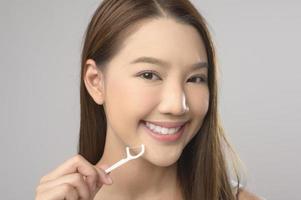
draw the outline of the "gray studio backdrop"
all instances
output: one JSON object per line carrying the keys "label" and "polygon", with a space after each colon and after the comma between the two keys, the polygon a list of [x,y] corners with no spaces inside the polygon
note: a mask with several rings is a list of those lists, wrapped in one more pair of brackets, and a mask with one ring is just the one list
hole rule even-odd
{"label": "gray studio backdrop", "polygon": [[[301,70],[300,62],[301,8],[301,1],[254,0],[250,1],[230,0],[194,0],[193,2],[208,20],[212,34],[216,44],[221,73],[221,82],[220,105],[223,123],[228,134],[248,169],[249,177],[248,186],[250,190],[268,199],[279,200],[287,199],[294,200],[300,199],[299,188],[301,162],[299,156],[301,149],[299,144],[300,134],[301,91],[299,82]],[[0,0],[0,7],[0,122],[0,178],[1,200],[34,199],[35,188],[41,176],[47,173],[67,159],[76,154],[79,124],[79,83],[80,53],[84,31],[93,12],[100,2],[96,0],[55,0],[51,1],[39,0]]]}

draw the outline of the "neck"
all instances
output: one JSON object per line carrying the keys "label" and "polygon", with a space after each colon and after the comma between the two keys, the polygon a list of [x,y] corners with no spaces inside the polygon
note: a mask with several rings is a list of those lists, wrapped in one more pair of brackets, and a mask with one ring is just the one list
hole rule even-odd
{"label": "neck", "polygon": [[[99,192],[97,194],[95,199],[105,199],[105,197],[110,197],[112,200],[112,193],[117,200],[119,196],[120,199],[152,199],[155,197],[159,197],[165,199],[175,199],[180,197],[180,188],[177,184],[177,167],[176,163],[170,166],[166,167],[162,167],[154,165],[146,160],[140,157],[140,158],[132,160],[117,168],[110,173],[113,180],[113,185],[103,185]],[[125,158],[125,148],[121,145],[112,145],[115,143],[110,143],[110,137],[106,138],[106,143],[103,155],[99,162],[95,166],[106,165],[111,165],[123,158]],[[107,145],[108,142],[110,145]]]}

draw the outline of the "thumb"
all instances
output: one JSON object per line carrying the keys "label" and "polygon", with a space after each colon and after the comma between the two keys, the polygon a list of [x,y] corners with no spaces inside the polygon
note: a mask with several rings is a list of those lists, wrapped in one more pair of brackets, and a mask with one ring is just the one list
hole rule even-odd
{"label": "thumb", "polygon": [[109,165],[105,164],[100,164],[102,165],[95,166],[95,167],[99,173],[100,175],[99,184],[100,188],[103,184],[103,183],[108,184],[109,184],[109,185],[113,183],[111,176],[109,175],[110,173],[111,172],[107,173],[105,171],[108,167],[109,169]]}

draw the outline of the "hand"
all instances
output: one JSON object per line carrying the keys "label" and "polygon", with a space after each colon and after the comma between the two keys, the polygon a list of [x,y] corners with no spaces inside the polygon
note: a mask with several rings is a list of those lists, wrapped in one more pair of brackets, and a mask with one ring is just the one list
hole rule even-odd
{"label": "hand", "polygon": [[88,162],[84,157],[80,155],[76,155],[63,163],[63,164],[57,167],[57,168],[41,178],[39,184],[36,189],[36,195],[35,200],[78,200],[78,199],[85,200],[92,200],[104,183],[108,185],[112,184],[112,180],[110,176],[105,173],[106,166],[97,167]]}

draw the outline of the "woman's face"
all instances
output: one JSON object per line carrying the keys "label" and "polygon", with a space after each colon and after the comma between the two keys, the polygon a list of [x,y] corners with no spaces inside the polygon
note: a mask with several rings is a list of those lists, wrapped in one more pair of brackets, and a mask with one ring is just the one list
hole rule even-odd
{"label": "woman's face", "polygon": [[[108,126],[107,132],[107,136],[113,146],[137,146],[141,144],[145,145],[146,150],[143,156],[144,159],[158,166],[168,166],[176,162],[180,156],[184,148],[195,135],[201,126],[204,118],[208,110],[209,100],[209,90],[207,82],[208,75],[207,62],[207,57],[204,44],[196,29],[189,25],[181,24],[171,19],[159,19],[147,21],[125,40],[124,46],[112,60],[108,64],[104,75],[105,77],[104,88],[105,93],[103,105],[106,113]],[[144,121],[151,122],[163,122],[160,127],[167,127],[169,122],[187,122],[181,135],[173,134],[167,136],[160,133],[154,133],[145,125]],[[162,62],[151,62],[151,59],[143,59],[137,60],[142,57],[150,57],[164,61]],[[197,63],[204,63],[199,66],[194,68],[192,66]],[[157,127],[155,131],[163,131]]]}

